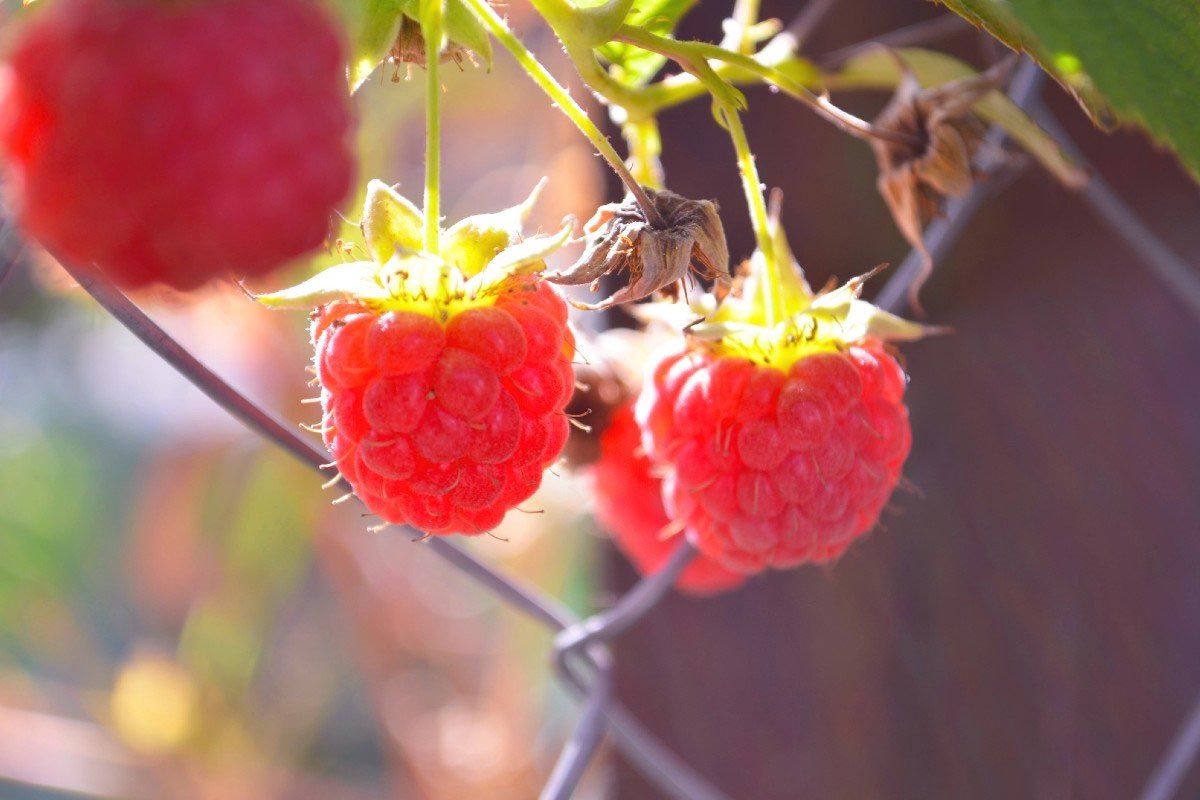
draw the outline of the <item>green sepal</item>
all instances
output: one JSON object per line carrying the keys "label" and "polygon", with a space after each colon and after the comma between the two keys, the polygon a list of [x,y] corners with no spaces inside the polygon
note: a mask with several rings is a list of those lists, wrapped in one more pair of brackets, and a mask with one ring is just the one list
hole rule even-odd
{"label": "green sepal", "polygon": [[442,240],[443,255],[448,262],[455,265],[468,278],[479,274],[503,251],[519,237],[521,230],[547,181],[544,177],[522,203],[499,212],[470,216],[459,221],[444,232]]}
{"label": "green sepal", "polygon": [[490,72],[493,64],[493,54],[491,40],[486,29],[478,18],[459,0],[447,0],[443,22],[446,34],[450,41],[465,47],[481,57]]}
{"label": "green sepal", "polygon": [[364,0],[361,15],[351,39],[351,53],[348,72],[350,91],[355,93],[388,54],[399,32],[403,14],[402,4],[396,0]]}
{"label": "green sepal", "polygon": [[421,251],[423,244],[423,214],[413,203],[382,181],[375,179],[368,183],[361,226],[367,250],[378,263],[385,263],[397,253]]}
{"label": "green sepal", "polygon": [[468,291],[483,291],[489,286],[502,284],[509,278],[537,272],[544,268],[544,260],[565,245],[570,238],[575,225],[574,219],[569,218],[564,221],[560,230],[552,235],[537,235],[524,240],[503,250],[490,260],[483,270],[474,276],[467,284]]}
{"label": "green sepal", "polygon": [[338,300],[352,300],[369,303],[386,301],[391,296],[381,280],[379,264],[368,261],[360,261],[335,265],[294,286],[271,293],[255,295],[253,299],[266,306],[279,309],[308,309]]}
{"label": "green sepal", "polygon": [[853,278],[834,290],[817,296],[806,313],[818,320],[827,320],[837,325],[841,338],[847,341],[854,341],[867,337],[873,337],[885,341],[914,341],[935,333],[943,332],[944,328],[911,322],[860,299],[862,288],[868,280],[882,270],[882,266],[870,272]]}

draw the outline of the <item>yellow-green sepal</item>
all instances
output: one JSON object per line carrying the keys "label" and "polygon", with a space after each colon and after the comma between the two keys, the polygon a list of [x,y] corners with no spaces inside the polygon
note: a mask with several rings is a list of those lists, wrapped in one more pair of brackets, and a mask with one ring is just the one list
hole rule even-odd
{"label": "yellow-green sepal", "polygon": [[370,261],[359,261],[335,265],[294,286],[274,292],[253,296],[256,301],[268,307],[280,309],[310,309],[323,304],[340,300],[354,300],[368,304],[384,302],[391,296],[381,277],[380,265]]}
{"label": "yellow-green sepal", "polygon": [[423,245],[423,214],[413,203],[382,181],[375,179],[368,183],[361,226],[367,250],[377,262],[384,263],[398,253],[419,252]]}
{"label": "yellow-green sepal", "polygon": [[520,236],[520,232],[547,181],[544,177],[522,203],[499,212],[471,216],[460,220],[443,233],[442,248],[445,259],[456,266],[467,279],[477,275],[482,271]]}
{"label": "yellow-green sepal", "polygon": [[875,338],[885,341],[914,341],[932,334],[943,332],[944,328],[916,323],[902,318],[859,298],[866,282],[883,269],[882,265],[872,271],[849,280],[841,286],[814,298],[806,314],[821,323],[826,323],[834,327],[833,336],[847,342],[852,342],[867,338]]}
{"label": "yellow-green sepal", "polygon": [[565,245],[570,238],[575,225],[574,220],[569,218],[564,221],[559,231],[551,235],[536,235],[504,249],[488,262],[484,268],[467,282],[467,291],[471,293],[483,293],[490,287],[501,285],[512,277],[540,272],[545,266],[545,259]]}

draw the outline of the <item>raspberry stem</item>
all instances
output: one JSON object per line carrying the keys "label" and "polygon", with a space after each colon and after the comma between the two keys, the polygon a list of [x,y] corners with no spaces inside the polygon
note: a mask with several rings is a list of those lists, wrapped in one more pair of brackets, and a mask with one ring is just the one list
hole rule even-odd
{"label": "raspberry stem", "polygon": [[486,0],[463,0],[467,6],[501,44],[507,49],[526,72],[597,149],[640,206],[645,217],[652,227],[661,228],[665,226],[665,222],[642,187],[631,173],[616,150],[583,109],[570,95],[567,89],[561,85],[513,33],[505,22]]}
{"label": "raspberry stem", "polygon": [[736,155],[737,164],[748,206],[758,249],[762,255],[765,267],[759,283],[759,293],[763,301],[765,323],[769,328],[784,318],[785,299],[781,296],[784,283],[773,240],[765,196],[755,159],[750,147],[738,112],[724,105],[720,110],[723,121],[730,134]]}
{"label": "raspberry stem", "polygon": [[422,29],[425,41],[426,81],[426,154],[424,196],[424,249],[431,254],[440,256],[440,181],[441,147],[440,129],[441,115],[441,91],[439,71],[443,34],[444,0],[421,0]]}
{"label": "raspberry stem", "polygon": [[652,116],[627,122],[621,128],[630,152],[631,170],[640,184],[656,189],[665,189],[665,177],[661,161],[662,143],[657,119]]}

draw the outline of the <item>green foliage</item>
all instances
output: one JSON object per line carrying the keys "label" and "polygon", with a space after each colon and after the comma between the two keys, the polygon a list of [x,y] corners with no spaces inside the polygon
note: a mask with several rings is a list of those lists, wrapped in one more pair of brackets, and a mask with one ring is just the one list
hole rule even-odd
{"label": "green foliage", "polygon": [[1075,95],[1096,122],[1104,128],[1116,123],[1134,123],[1148,130],[1157,140],[1173,149],[1196,178],[1200,180],[1200,119],[1195,114],[1200,105],[1200,4],[1192,0],[955,0],[939,1],[1017,49],[1026,51]]}
{"label": "green foliage", "polygon": [[[1020,145],[1067,186],[1080,186],[1086,181],[1086,175],[1046,132],[1041,129],[1026,113],[1001,92],[995,90],[975,106],[976,113],[985,120],[999,125]],[[829,89],[889,89],[895,87],[900,78],[900,68],[893,57],[881,49],[876,48],[867,50],[849,60],[834,73],[824,76],[823,81]],[[896,51],[923,86],[936,86],[974,75],[975,71],[965,63],[945,54],[918,48],[909,48]]]}
{"label": "green foliage", "polygon": [[[663,56],[625,43],[609,42],[598,49],[599,53],[616,68],[615,77],[624,84],[633,87],[645,86],[664,66],[667,59]],[[696,0],[647,0],[630,11],[625,20],[625,24],[643,29],[662,36],[670,35],[684,15],[695,5]]]}
{"label": "green foliage", "polygon": [[38,633],[28,627],[34,609],[46,614],[68,598],[98,561],[98,554],[93,552],[108,531],[109,521],[98,517],[96,509],[104,507],[101,465],[95,459],[95,444],[60,431],[44,436],[37,433],[11,446],[0,460],[0,633],[36,637]]}

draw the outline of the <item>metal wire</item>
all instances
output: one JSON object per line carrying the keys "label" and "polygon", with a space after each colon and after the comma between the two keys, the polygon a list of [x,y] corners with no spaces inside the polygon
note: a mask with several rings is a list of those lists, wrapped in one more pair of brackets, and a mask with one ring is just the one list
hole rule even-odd
{"label": "metal wire", "polygon": [[1189,714],[1182,724],[1174,740],[1148,780],[1139,800],[1170,800],[1175,797],[1182,783],[1200,751],[1200,697],[1197,698]]}
{"label": "metal wire", "polygon": [[[1200,276],[1194,264],[1189,264],[1157,236],[1115,192],[1103,177],[1093,172],[1090,180],[1077,193],[1111,230],[1119,236],[1136,256],[1144,262],[1196,319],[1200,321]],[[1029,113],[1064,149],[1087,168],[1086,160],[1057,119],[1041,101],[1029,105]]]}

